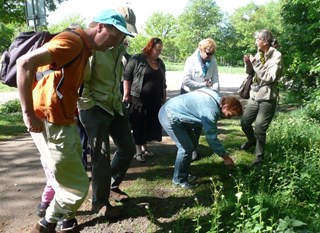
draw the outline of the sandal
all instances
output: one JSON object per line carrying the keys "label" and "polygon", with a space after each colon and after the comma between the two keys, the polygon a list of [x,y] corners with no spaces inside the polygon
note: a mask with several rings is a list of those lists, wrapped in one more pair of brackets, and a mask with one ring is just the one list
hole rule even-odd
{"label": "sandal", "polygon": [[133,157],[137,160],[135,161],[141,162],[145,162],[146,161],[142,153],[138,154],[137,154]]}
{"label": "sandal", "polygon": [[148,150],[144,150],[146,151],[143,151],[143,153],[145,156],[149,156],[152,157],[156,155],[152,152]]}

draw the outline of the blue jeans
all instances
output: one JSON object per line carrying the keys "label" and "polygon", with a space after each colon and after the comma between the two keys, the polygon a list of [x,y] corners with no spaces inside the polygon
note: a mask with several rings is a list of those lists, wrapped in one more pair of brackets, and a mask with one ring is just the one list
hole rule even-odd
{"label": "blue jeans", "polygon": [[[255,152],[256,156],[264,156],[264,152],[266,141],[266,133],[275,113],[277,101],[275,100],[261,101],[257,101],[249,99],[241,120],[241,125],[242,129],[246,136],[249,142],[256,142]],[[252,126],[253,122],[255,122],[255,127]]]}
{"label": "blue jeans", "polygon": [[197,143],[197,137],[194,129],[199,129],[195,125],[189,122],[181,122],[178,118],[174,118],[163,106],[159,112],[159,120],[162,126],[168,135],[175,143],[178,149],[174,168],[174,172],[172,181],[175,183],[183,183],[188,182],[188,177],[190,165],[191,163],[192,153],[196,147]]}
{"label": "blue jeans", "polygon": [[[124,116],[122,116],[116,113],[113,116],[99,107],[97,106],[85,111],[81,109],[80,113],[80,118],[86,130],[91,148],[92,148],[92,184],[93,196],[92,205],[109,204],[108,200],[110,193],[110,188],[118,187],[123,180],[125,176],[135,152],[135,144],[131,132],[127,110],[123,108]],[[110,165],[110,145],[109,136],[111,136],[117,148],[112,161]]]}

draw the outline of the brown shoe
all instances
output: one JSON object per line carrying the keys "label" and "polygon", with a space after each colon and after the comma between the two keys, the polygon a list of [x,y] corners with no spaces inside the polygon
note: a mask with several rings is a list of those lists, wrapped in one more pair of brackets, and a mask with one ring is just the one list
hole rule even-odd
{"label": "brown shoe", "polygon": [[52,228],[48,228],[44,226],[38,222],[35,226],[33,230],[32,229],[32,233],[56,233],[55,226]]}
{"label": "brown shoe", "polygon": [[117,187],[118,188],[112,188],[110,192],[110,195],[115,201],[119,202],[123,202],[128,200],[129,198],[128,194],[122,191]]}

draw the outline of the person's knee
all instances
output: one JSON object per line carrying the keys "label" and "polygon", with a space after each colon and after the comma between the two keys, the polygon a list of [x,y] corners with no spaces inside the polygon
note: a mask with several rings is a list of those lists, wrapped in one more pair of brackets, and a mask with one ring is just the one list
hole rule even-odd
{"label": "person's knee", "polygon": [[251,124],[248,123],[245,119],[241,119],[240,124],[242,129],[246,129],[250,127],[252,127]]}

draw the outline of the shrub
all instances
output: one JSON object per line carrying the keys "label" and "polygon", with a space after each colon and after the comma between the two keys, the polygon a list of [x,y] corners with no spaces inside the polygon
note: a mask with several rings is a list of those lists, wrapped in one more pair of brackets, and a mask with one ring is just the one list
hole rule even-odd
{"label": "shrub", "polygon": [[5,114],[9,114],[14,113],[21,112],[21,108],[19,100],[11,100],[2,105],[0,105],[0,113]]}

